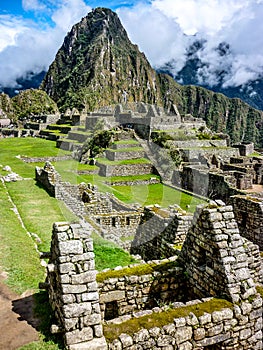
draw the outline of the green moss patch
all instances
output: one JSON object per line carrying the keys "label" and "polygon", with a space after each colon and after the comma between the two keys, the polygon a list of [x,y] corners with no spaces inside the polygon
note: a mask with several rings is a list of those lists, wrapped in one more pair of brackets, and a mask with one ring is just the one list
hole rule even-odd
{"label": "green moss patch", "polygon": [[140,276],[154,273],[155,272],[164,272],[177,266],[177,262],[175,261],[170,262],[169,260],[169,262],[165,262],[158,264],[153,263],[137,265],[132,267],[126,267],[120,270],[112,270],[104,272],[98,273],[97,278],[97,282],[102,282],[107,279],[112,278],[120,278],[126,276]]}
{"label": "green moss patch", "polygon": [[190,306],[186,306],[166,311],[159,313],[155,313],[138,318],[134,318],[120,324],[104,325],[104,335],[108,342],[111,342],[119,337],[123,333],[127,334],[132,335],[142,329],[150,329],[154,327],[162,327],[169,324],[173,323],[175,318],[184,317],[188,316],[190,312],[194,313],[198,317],[206,313],[211,313],[214,311],[218,311],[224,308],[232,308],[233,304],[223,299],[214,298],[209,301]]}

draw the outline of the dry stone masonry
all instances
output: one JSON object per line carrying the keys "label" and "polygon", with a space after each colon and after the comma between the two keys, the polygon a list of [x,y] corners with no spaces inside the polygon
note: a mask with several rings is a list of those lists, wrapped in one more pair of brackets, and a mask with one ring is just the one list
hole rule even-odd
{"label": "dry stone masonry", "polygon": [[90,237],[91,227],[86,224],[79,224],[55,223],[53,229],[50,260],[47,269],[47,279],[49,298],[51,306],[58,322],[58,330],[62,333],[66,347],[70,350],[90,349],[103,350],[107,348],[102,329],[98,289],[97,291],[96,275],[93,248],[93,242]]}
{"label": "dry stone masonry", "polygon": [[258,246],[240,236],[238,226],[233,213],[233,207],[218,200],[207,205],[199,206],[195,213],[193,223],[188,232],[179,256],[126,267],[103,271],[96,275],[90,228],[87,224],[79,224],[55,223],[53,231],[50,259],[47,270],[47,279],[50,301],[58,321],[58,329],[63,332],[66,346],[70,349],[78,350],[85,349],[97,350],[101,349],[128,350],[141,349],[214,350],[262,350],[262,299],[258,291],[262,282],[262,273]]}

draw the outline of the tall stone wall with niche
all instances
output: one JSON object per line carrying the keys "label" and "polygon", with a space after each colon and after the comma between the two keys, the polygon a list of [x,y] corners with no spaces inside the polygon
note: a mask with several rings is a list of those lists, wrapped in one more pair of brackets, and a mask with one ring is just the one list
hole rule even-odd
{"label": "tall stone wall with niche", "polygon": [[91,232],[91,227],[85,223],[80,224],[54,223],[53,228],[49,262],[47,266],[47,284],[50,304],[55,314],[57,322],[57,331],[62,333],[66,348],[70,350],[91,349],[102,350],[106,350],[107,347],[102,328],[98,289],[96,281],[96,274],[93,249],[93,242],[90,236]]}
{"label": "tall stone wall with niche", "polygon": [[192,220],[193,216],[177,210],[178,209],[172,207],[168,210],[161,209],[157,206],[144,207],[144,211],[134,239],[132,243],[131,250],[132,253],[141,255],[144,260],[158,259],[165,257],[173,256],[180,245],[182,245],[185,239]]}
{"label": "tall stone wall with niche", "polygon": [[256,197],[245,195],[237,195],[232,197],[231,198],[231,204],[233,205],[235,217],[239,228],[240,234],[256,244],[260,247],[260,250],[263,250],[263,201],[262,197]]}

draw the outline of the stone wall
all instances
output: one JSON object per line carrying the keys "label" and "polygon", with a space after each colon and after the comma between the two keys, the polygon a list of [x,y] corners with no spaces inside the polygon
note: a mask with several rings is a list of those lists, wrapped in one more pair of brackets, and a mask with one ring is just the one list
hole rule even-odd
{"label": "stone wall", "polygon": [[227,147],[227,140],[223,139],[224,140],[193,140],[180,141],[178,140],[170,141],[167,143],[181,149],[187,148],[191,148],[196,147],[196,148],[209,147]]}
{"label": "stone wall", "polygon": [[[168,303],[175,300],[179,301],[186,300],[185,285],[185,281],[182,268],[175,266],[175,261],[173,257],[169,260],[155,261],[144,265],[134,266],[123,269],[123,274],[119,267],[116,271],[120,277],[107,277],[108,270],[97,275],[100,300],[100,304],[103,320],[108,320],[124,316],[131,315],[139,311],[152,308],[164,303]],[[146,268],[143,266],[150,266],[153,272],[146,273],[138,275],[138,272]],[[135,272],[131,275],[127,275],[127,270],[134,270]],[[107,278],[103,279],[104,274]],[[139,269],[136,273],[136,267]]]}
{"label": "stone wall", "polygon": [[117,150],[110,149],[108,149],[105,151],[107,159],[112,160],[110,161],[115,161],[131,159],[135,159],[144,158],[145,156],[144,150],[143,149],[139,151],[125,151],[125,149],[116,151]]}
{"label": "stone wall", "polygon": [[192,293],[193,298],[200,297],[220,295],[235,303],[244,302],[251,298],[256,296],[255,283],[260,282],[257,280],[253,281],[248,263],[248,256],[244,248],[245,243],[239,232],[238,226],[234,216],[233,207],[227,206],[220,200],[205,207],[201,206],[197,207],[194,217],[193,222],[183,246],[179,260],[185,268],[188,275],[188,286]]}
{"label": "stone wall", "polygon": [[189,149],[180,149],[180,152],[182,157],[185,162],[190,162],[198,160],[202,157],[210,158],[214,155],[218,155],[222,159],[225,161],[230,161],[228,160],[232,157],[236,157],[240,154],[239,153],[238,149],[229,147],[230,148],[227,148],[207,147],[209,148]]}
{"label": "stone wall", "polygon": [[55,314],[58,325],[57,330],[62,333],[65,345],[67,349],[72,350],[87,349],[106,350],[107,347],[102,328],[98,289],[96,281],[96,274],[94,260],[93,243],[90,237],[91,229],[87,224],[80,224],[54,223],[53,228],[49,263],[47,266],[47,279],[49,299],[52,308]]}
{"label": "stone wall", "polygon": [[144,260],[159,259],[162,257],[168,257],[174,255],[178,246],[182,245],[184,241],[192,220],[192,215],[188,215],[170,207],[170,211],[151,206],[145,208],[139,225],[137,229],[136,234],[131,246],[131,253],[141,255]]}
{"label": "stone wall", "polygon": [[239,228],[240,234],[256,244],[260,247],[260,250],[263,250],[263,199],[251,196],[245,195],[239,195],[231,197],[231,204],[233,205],[235,217]]}
{"label": "stone wall", "polygon": [[[152,324],[146,329],[141,329],[131,334],[122,333],[107,345],[109,350],[123,349],[128,350],[138,349],[142,350],[151,349],[160,349],[197,350],[231,350],[235,349],[242,350],[262,350],[262,325],[259,317],[257,318],[261,310],[261,298],[245,305],[225,308],[211,312],[205,312],[202,316],[197,316],[191,311],[186,317],[182,312],[189,306],[175,305],[174,310],[182,313],[182,317],[175,317],[169,324],[162,326]],[[212,302],[205,299],[194,301],[196,308],[202,308]],[[147,323],[146,317],[151,320],[158,314],[157,318],[161,315],[160,310],[149,311],[145,318],[144,322]],[[249,317],[251,312],[251,327],[244,324]],[[110,329],[114,330],[114,324]]]}
{"label": "stone wall", "polygon": [[209,171],[209,168],[201,166],[184,166],[182,171],[174,171],[172,181],[173,184],[177,186],[202,196],[207,197],[212,199],[219,198],[228,203],[230,197],[234,195],[241,194],[242,192],[236,188],[238,182],[243,180],[238,178],[238,173],[235,178],[234,172],[223,173],[222,171],[218,170]]}
{"label": "stone wall", "polygon": [[54,172],[54,169],[50,162],[46,162],[43,168],[37,167],[35,169],[35,177],[36,181],[40,183],[52,196],[55,196],[55,188],[57,183],[61,181],[60,175],[56,172]]}
{"label": "stone wall", "polygon": [[113,165],[105,164],[98,162],[97,163],[97,164],[100,168],[99,175],[107,177],[114,176],[124,176],[128,174],[131,175],[140,175],[156,173],[156,171],[152,164],[147,163],[137,164],[133,164]]}

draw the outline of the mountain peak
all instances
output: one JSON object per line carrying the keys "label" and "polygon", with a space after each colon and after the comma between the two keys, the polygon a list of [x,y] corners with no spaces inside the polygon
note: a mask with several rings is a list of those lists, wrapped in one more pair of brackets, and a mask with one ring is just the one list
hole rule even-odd
{"label": "mountain peak", "polygon": [[147,103],[158,103],[160,99],[160,93],[156,88],[156,73],[150,65],[144,54],[140,52],[137,45],[132,44],[116,13],[106,8],[97,8],[92,11],[77,24],[73,26],[71,30],[66,37],[62,46],[59,50],[45,77],[41,86],[57,103],[61,109],[74,108],[91,110],[99,106],[122,102],[123,91],[130,102],[143,101]]}

